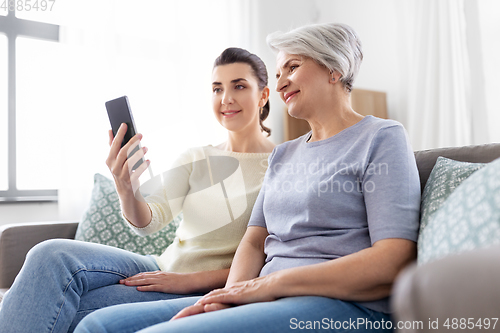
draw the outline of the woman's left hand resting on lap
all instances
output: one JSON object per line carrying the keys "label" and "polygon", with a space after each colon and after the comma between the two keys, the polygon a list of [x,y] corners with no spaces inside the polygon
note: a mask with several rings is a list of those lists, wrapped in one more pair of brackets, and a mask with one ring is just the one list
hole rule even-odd
{"label": "woman's left hand resting on lap", "polygon": [[215,288],[219,288],[224,285],[230,269],[222,269],[211,271],[203,271],[191,273],[175,273],[162,271],[158,271],[141,273],[120,281],[120,283],[129,286],[136,286],[138,291],[149,292],[147,291],[180,294],[186,294],[207,292]]}
{"label": "woman's left hand resting on lap", "polygon": [[241,282],[236,282],[222,289],[214,290],[203,297],[194,305],[186,308],[171,319],[176,319],[205,312],[215,311],[235,305],[269,301],[284,297],[297,296],[321,296],[350,301],[367,301],[379,299],[389,296],[393,281],[402,268],[416,257],[416,247],[414,242],[403,239],[385,239],[377,242],[371,247],[343,257],[318,264],[281,270],[265,276]]}
{"label": "woman's left hand resting on lap", "polygon": [[177,319],[201,313],[214,311],[224,309],[232,306],[259,302],[263,302],[276,300],[279,297],[274,297],[272,291],[272,284],[269,280],[273,275],[267,275],[269,276],[260,277],[247,281],[234,283],[234,284],[228,287],[214,290],[204,296],[194,305],[186,308],[181,311],[171,319]]}

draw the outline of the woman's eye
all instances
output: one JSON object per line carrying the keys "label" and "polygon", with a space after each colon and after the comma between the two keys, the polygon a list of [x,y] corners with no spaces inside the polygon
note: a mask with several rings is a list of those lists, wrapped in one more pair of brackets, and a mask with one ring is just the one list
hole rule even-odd
{"label": "woman's eye", "polygon": [[235,88],[239,90],[246,88],[242,85],[236,85]]}
{"label": "woman's eye", "polygon": [[291,65],[293,66],[290,66],[290,71],[292,72],[297,68],[299,67],[295,65]]}
{"label": "woman's eye", "polygon": [[221,90],[221,88],[213,88],[213,92],[215,93],[219,93]]}

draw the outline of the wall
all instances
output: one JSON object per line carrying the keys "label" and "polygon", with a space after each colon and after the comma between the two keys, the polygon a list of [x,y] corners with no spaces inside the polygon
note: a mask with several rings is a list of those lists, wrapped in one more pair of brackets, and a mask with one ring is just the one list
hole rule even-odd
{"label": "wall", "polygon": [[[258,0],[256,11],[253,15],[257,18],[253,43],[256,53],[263,57],[271,74],[270,85],[274,88],[273,68],[275,64],[275,58],[265,43],[265,36],[277,30],[287,30],[304,24],[332,22],[346,23],[354,28],[358,33],[363,45],[364,59],[354,87],[387,92],[388,116],[400,122],[408,129],[408,106],[407,102],[409,87],[408,75],[410,66],[409,59],[409,39],[415,1],[387,0],[307,0],[276,0],[270,1]],[[471,123],[473,145],[500,141],[500,132],[497,128],[500,123],[499,107],[500,103],[500,82],[497,77],[500,72],[500,38],[500,22],[497,17],[500,10],[500,2],[496,0],[466,0],[465,5],[471,74],[472,116]],[[283,130],[283,103],[272,95],[272,116],[269,123],[273,130],[274,142],[281,142]]]}
{"label": "wall", "polygon": [[276,71],[276,56],[266,44],[266,38],[268,34],[277,31],[287,31],[295,27],[307,24],[314,23],[319,17],[319,7],[315,5],[315,1],[293,0],[275,0],[271,1],[261,0],[252,1],[250,28],[252,32],[250,47],[252,52],[256,54],[263,59],[267,67],[269,75],[269,86],[271,90],[270,101],[271,110],[270,115],[266,123],[272,130],[271,140],[277,144],[284,142],[283,121],[286,110],[283,102],[275,91],[276,81],[275,77]]}
{"label": "wall", "polygon": [[[388,97],[388,113],[390,118],[397,120],[406,125],[406,90],[405,77],[407,65],[405,61],[406,57],[405,37],[406,31],[405,22],[406,8],[401,1],[393,0],[352,0],[348,1],[340,0],[275,0],[271,1],[257,0],[252,15],[258,18],[254,28],[253,51],[263,58],[268,67],[270,74],[270,86],[273,90],[275,86],[274,69],[276,65],[275,56],[264,41],[267,35],[275,31],[285,31],[305,24],[335,22],[348,24],[358,32],[363,45],[364,59],[354,87],[386,92]],[[269,124],[273,131],[272,137],[275,142],[283,142],[283,122],[284,104],[276,94],[271,96],[271,114]]]}
{"label": "wall", "polygon": [[2,203],[0,206],[0,226],[13,223],[45,221],[55,221],[59,220],[58,206],[57,203]]}

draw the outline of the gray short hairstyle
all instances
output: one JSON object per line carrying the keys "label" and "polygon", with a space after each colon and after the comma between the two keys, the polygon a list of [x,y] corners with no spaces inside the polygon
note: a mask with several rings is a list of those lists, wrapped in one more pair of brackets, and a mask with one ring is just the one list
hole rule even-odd
{"label": "gray short hairstyle", "polygon": [[268,45],[276,52],[282,51],[286,53],[304,56],[311,58],[331,71],[338,71],[341,75],[341,81],[349,93],[352,89],[352,85],[358,73],[363,57],[361,43],[357,34],[350,26],[343,24],[318,24],[303,26],[285,33],[281,32],[276,32],[268,35],[266,40]]}

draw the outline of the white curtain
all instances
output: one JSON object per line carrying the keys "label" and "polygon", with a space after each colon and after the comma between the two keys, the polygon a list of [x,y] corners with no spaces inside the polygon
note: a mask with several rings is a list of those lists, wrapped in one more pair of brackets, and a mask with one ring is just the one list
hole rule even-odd
{"label": "white curtain", "polygon": [[409,95],[408,101],[409,119],[409,133],[415,150],[449,146],[456,146],[472,144],[471,85],[471,77],[466,35],[466,25],[464,9],[464,0],[418,0],[413,2],[414,6],[414,21],[411,25],[411,32],[409,46],[410,50]]}
{"label": "white curtain", "polygon": [[65,21],[61,29],[61,68],[65,68],[60,101],[61,137],[60,145],[64,154],[62,161],[61,184],[59,191],[59,220],[78,220],[88,204],[93,183],[93,175],[98,172],[111,177],[105,163],[108,152],[108,135],[109,123],[104,105],[105,101],[124,95],[128,95],[138,130],[144,135],[143,146],[150,148],[147,157],[151,160],[153,172],[157,174],[167,170],[171,163],[181,152],[190,147],[223,142],[227,133],[215,120],[210,102],[211,94],[211,83],[210,78],[214,59],[227,47],[234,46],[248,48],[247,27],[242,19],[247,1],[215,0],[168,1],[156,0],[140,1],[106,0],[66,1]]}

